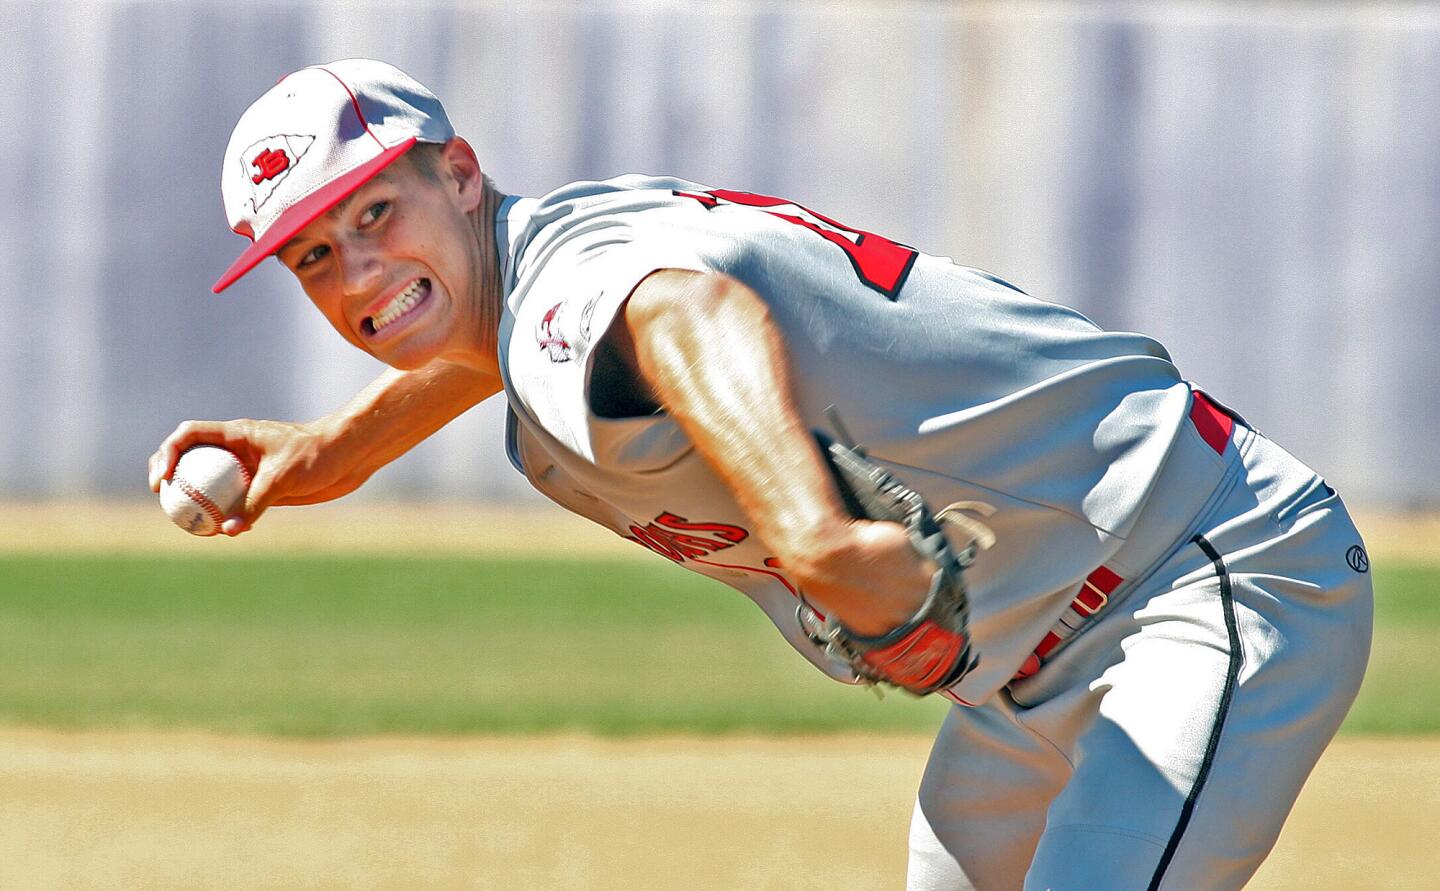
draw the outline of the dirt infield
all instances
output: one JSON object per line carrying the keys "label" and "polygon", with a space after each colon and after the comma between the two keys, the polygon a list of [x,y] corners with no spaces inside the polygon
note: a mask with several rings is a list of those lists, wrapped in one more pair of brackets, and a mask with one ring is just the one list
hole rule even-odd
{"label": "dirt infield", "polygon": [[[903,882],[906,824],[929,740],[916,737],[870,737],[601,740],[582,738],[378,739],[321,743],[147,733],[64,733],[0,730],[0,794],[8,815],[0,824],[0,886],[24,888],[217,888],[382,887],[686,888],[899,887]],[[1332,747],[1311,779],[1273,855],[1251,887],[1265,889],[1431,888],[1440,866],[1440,740],[1344,740]],[[846,803],[824,798],[839,788]]]}
{"label": "dirt infield", "polygon": [[[140,499],[120,501],[72,501],[0,502],[0,553],[75,551],[133,551],[213,555],[331,551],[361,551],[369,553],[417,552],[592,555],[643,558],[649,553],[610,531],[557,508],[538,503],[520,508],[455,504],[392,503],[348,500],[317,506],[271,509],[251,531],[234,539],[204,539],[186,535],[169,523],[155,502]],[[1356,519],[1374,559],[1399,558],[1440,562],[1440,514],[1400,514],[1362,513]]]}

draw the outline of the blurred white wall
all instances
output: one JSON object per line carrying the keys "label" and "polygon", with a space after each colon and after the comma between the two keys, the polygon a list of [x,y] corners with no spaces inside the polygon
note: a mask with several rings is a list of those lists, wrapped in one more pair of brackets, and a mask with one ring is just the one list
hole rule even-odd
{"label": "blurred white wall", "polygon": [[[207,288],[245,242],[227,232],[218,196],[219,157],[237,114],[280,76],[303,65],[362,54],[392,61],[435,89],[504,190],[536,195],[570,180],[646,171],[790,197],[851,223],[1003,275],[1033,294],[1078,306],[1103,325],[1151,332],[1170,347],[1182,370],[1316,467],[1359,504],[1399,507],[1440,505],[1440,359],[1430,345],[1440,328],[1440,13],[1423,6],[1358,4],[799,2],[622,3],[410,2],[0,2],[0,320],[0,497],[143,493],[144,458],[175,423],[187,417],[313,417],[338,405],[380,369],[331,333],[282,269],[270,262],[218,299]],[[502,458],[499,404],[474,411],[371,482],[372,491],[472,498],[521,498],[526,486]]]}

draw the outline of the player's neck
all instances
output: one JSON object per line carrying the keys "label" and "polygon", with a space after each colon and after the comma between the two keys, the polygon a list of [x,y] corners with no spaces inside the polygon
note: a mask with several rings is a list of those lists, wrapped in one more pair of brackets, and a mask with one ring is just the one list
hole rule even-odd
{"label": "player's neck", "polygon": [[469,217],[477,280],[474,284],[473,298],[475,329],[474,347],[462,356],[448,356],[451,360],[498,376],[498,331],[503,308],[502,264],[498,252],[496,232],[497,215],[501,204],[507,196],[501,192],[487,179],[484,184],[480,206]]}

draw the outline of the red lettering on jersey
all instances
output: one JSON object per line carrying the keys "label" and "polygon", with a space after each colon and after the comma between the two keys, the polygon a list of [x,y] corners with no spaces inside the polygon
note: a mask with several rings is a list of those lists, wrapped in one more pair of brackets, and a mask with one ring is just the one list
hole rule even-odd
{"label": "red lettering on jersey", "polygon": [[673,532],[667,532],[674,544],[683,551],[688,548],[696,551],[689,556],[703,556],[712,552],[725,549],[731,545],[726,543]]}
{"label": "red lettering on jersey", "polygon": [[675,549],[653,538],[646,529],[635,524],[631,524],[628,529],[633,535],[625,537],[676,563],[685,563],[685,557]]}
{"label": "red lettering on jersey", "polygon": [[[728,549],[750,537],[748,530],[731,524],[692,522],[671,512],[663,512],[644,527],[633,523],[627,528],[631,534],[622,536],[678,564],[690,562],[712,567],[760,574],[776,579],[792,594],[798,594],[797,589],[777,570],[781,569],[780,562],[774,557],[764,558],[763,563],[766,568],[715,562],[704,559],[713,553]],[[693,533],[709,533],[707,536]]]}
{"label": "red lettering on jersey", "polygon": [[671,560],[678,563],[707,556],[714,552],[727,549],[749,537],[748,531],[738,526],[720,523],[691,523],[685,518],[670,512],[661,512],[655,520],[642,527],[637,524],[630,525],[629,530],[632,534],[626,537]]}
{"label": "red lettering on jersey", "polygon": [[[852,228],[786,199],[738,191],[718,189],[706,192],[673,191],[675,195],[690,198],[712,209],[724,203],[756,208],[788,222],[809,229],[842,249],[849,259],[860,281],[893,301],[898,299],[898,295],[918,255],[914,249],[872,233]],[[796,212],[783,212],[790,207]]]}
{"label": "red lettering on jersey", "polygon": [[655,522],[671,529],[691,531],[712,532],[726,541],[733,543],[738,543],[746,539],[749,533],[741,527],[726,524],[714,523],[691,523],[685,518],[667,512],[659,515]]}
{"label": "red lettering on jersey", "polygon": [[251,177],[253,183],[257,185],[264,180],[272,179],[289,168],[290,160],[284,150],[265,149],[251,161],[251,165],[257,168],[261,172]]}
{"label": "red lettering on jersey", "polygon": [[721,550],[731,545],[668,531],[652,523],[646,525],[645,530],[652,539],[662,542],[687,558],[703,557],[716,550]]}

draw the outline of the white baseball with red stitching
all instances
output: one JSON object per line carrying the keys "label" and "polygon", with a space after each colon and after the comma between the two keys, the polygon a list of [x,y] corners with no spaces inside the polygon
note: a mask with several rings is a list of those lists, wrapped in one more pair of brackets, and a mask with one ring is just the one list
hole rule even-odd
{"label": "white baseball with red stitching", "polygon": [[171,479],[161,483],[160,500],[162,507],[174,523],[194,535],[209,536],[219,532],[221,524],[241,506],[251,479],[250,471],[235,454],[221,447],[202,445],[189,448],[181,455]]}

